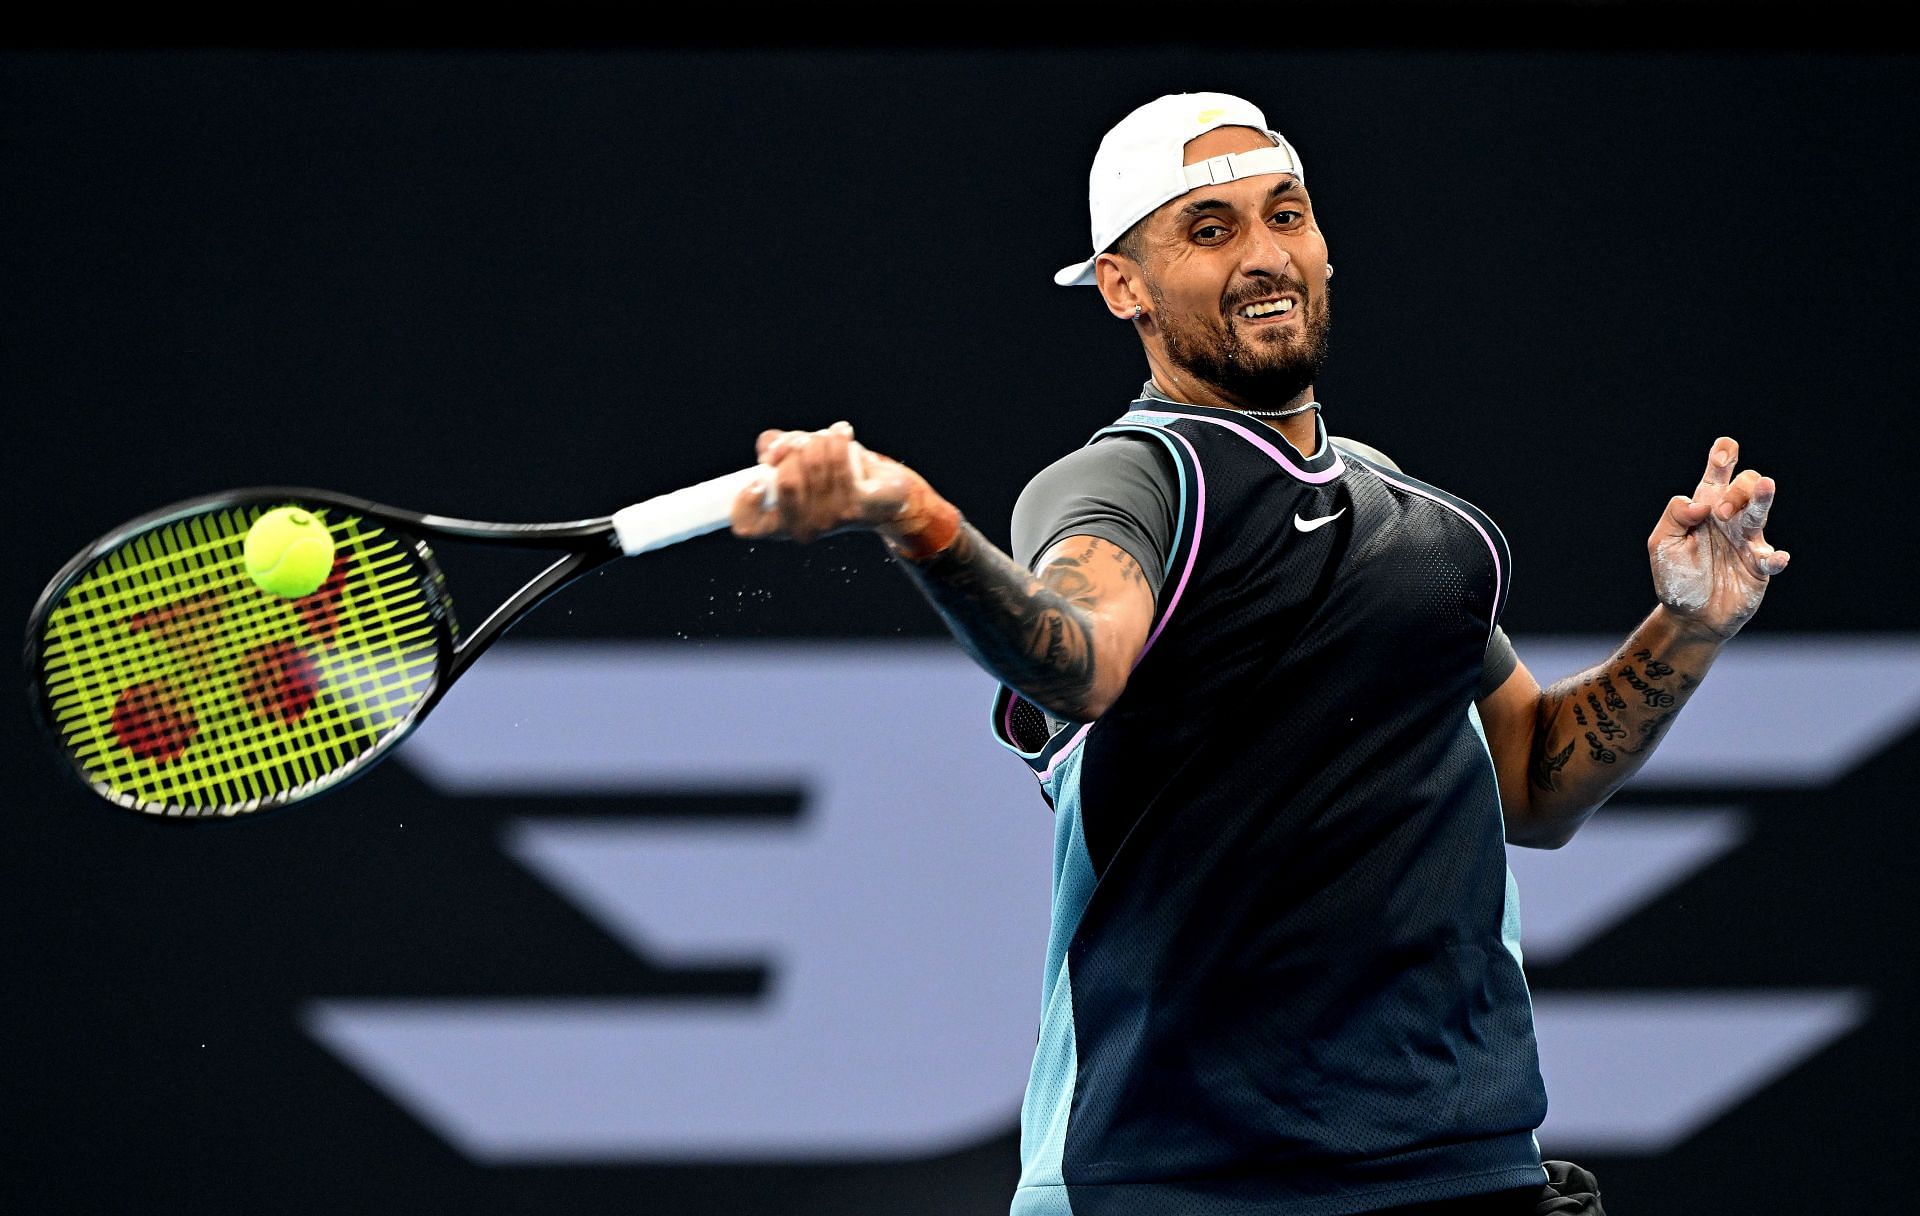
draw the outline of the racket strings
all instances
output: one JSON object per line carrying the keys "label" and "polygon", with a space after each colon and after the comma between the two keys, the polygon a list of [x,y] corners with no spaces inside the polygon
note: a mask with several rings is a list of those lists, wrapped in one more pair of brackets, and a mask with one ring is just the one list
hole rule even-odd
{"label": "racket strings", "polygon": [[[95,729],[96,760],[121,758],[113,743],[115,737],[140,759],[172,764],[203,727],[192,706],[206,703],[208,693],[221,691],[219,683],[206,680],[219,659],[206,651],[212,630],[225,626],[234,630],[232,636],[247,637],[246,622],[226,622],[226,593],[208,589],[209,581],[201,571],[198,577],[184,577],[176,565],[165,580],[180,598],[159,608],[134,614],[127,622],[128,629],[137,629],[146,618],[159,618],[155,639],[167,652],[155,655],[152,667],[166,673],[147,683],[133,686],[136,708],[156,708],[170,715],[157,722],[136,722],[131,738],[121,711],[129,692],[123,689],[116,703],[112,734]],[[150,580],[159,573],[151,557],[151,540],[129,546],[134,561],[126,564]],[[114,614],[99,611],[109,600],[105,596],[81,597],[81,602],[94,609],[94,623],[112,622]],[[101,633],[97,628],[87,636],[93,644],[83,658],[99,666]],[[172,775],[185,782],[196,776],[190,763],[180,763]],[[110,684],[124,678],[116,667],[100,665]]]}
{"label": "racket strings", "polygon": [[[155,644],[203,675],[208,665],[204,654],[211,636],[226,623],[226,596],[232,592],[246,593],[252,590],[250,580],[238,579],[194,593],[176,605],[132,614],[124,623],[129,630],[150,629]],[[98,649],[89,649],[65,657],[50,653],[44,668],[46,688],[57,705],[73,694],[85,695],[96,692],[119,676],[118,665],[101,662]],[[83,637],[96,643],[115,629],[115,613],[97,611],[93,603],[86,603],[92,617]],[[402,555],[368,561],[365,569],[369,578],[375,579],[406,560]],[[406,619],[396,614],[385,619],[389,627],[423,623],[430,618],[423,612]],[[323,632],[315,629],[311,620],[304,621],[315,642],[328,643],[338,628],[332,624]],[[399,591],[409,571],[401,570],[401,578],[384,585]],[[235,677],[243,673],[233,670],[224,686],[226,691],[235,691]],[[390,642],[413,640],[417,633],[383,639]],[[113,646],[123,639],[109,636],[104,645]],[[146,618],[161,617],[159,625],[148,625]],[[234,624],[243,631],[250,623],[242,619]],[[304,619],[303,601],[293,606]]]}
{"label": "racket strings", "polygon": [[145,533],[101,558],[71,585],[47,619],[41,663],[50,714],[76,762],[108,795],[132,805],[188,814],[245,810],[334,778],[406,720],[432,689],[438,662],[438,627],[422,581],[433,574],[406,544],[352,517],[329,521],[338,553],[332,576],[311,596],[288,601],[259,590],[245,573],[241,552],[247,530],[267,505],[199,514]]}
{"label": "racket strings", "polygon": [[[176,732],[170,747],[142,747],[143,736],[128,737],[123,722],[115,721],[112,737],[95,731],[96,747],[86,760],[111,762],[125,758],[115,740],[140,759],[175,765],[172,775],[177,784],[225,785],[213,795],[225,801],[271,796],[275,784],[286,784],[286,778],[266,772],[277,762],[293,764],[297,776],[313,779],[362,749],[335,727],[351,724],[351,707],[320,705],[315,669],[305,650],[288,641],[247,646],[237,656],[209,654],[196,636],[212,626],[228,631],[222,635],[244,642],[262,636],[261,622],[241,619],[202,621],[200,630],[190,622],[169,639],[174,680],[157,680],[163,710],[172,708],[166,701],[182,702],[190,715],[192,706],[213,707],[205,722],[182,716],[162,720],[149,734]],[[277,719],[282,726],[297,718],[304,720],[306,738],[294,741],[271,729]],[[208,746],[183,757],[190,734],[205,734]],[[233,712],[242,698],[252,712],[250,717]],[[212,604],[224,609],[224,594],[216,591]],[[208,594],[204,591],[188,599],[190,604]]]}

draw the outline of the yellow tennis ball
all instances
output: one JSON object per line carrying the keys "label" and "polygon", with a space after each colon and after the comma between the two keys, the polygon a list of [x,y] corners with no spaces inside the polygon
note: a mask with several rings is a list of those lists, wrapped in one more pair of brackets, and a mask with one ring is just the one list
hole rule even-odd
{"label": "yellow tennis ball", "polygon": [[322,585],[332,569],[335,547],[328,528],[316,515],[297,507],[283,507],[264,513],[250,528],[244,541],[244,561],[249,577],[265,591],[288,599],[310,595]]}

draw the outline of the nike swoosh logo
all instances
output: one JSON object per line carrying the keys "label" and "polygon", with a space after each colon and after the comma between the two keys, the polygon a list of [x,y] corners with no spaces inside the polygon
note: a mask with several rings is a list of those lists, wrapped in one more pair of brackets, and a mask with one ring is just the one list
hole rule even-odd
{"label": "nike swoosh logo", "polygon": [[1297,530],[1303,533],[1309,533],[1337,519],[1344,514],[1346,509],[1344,508],[1331,515],[1312,519],[1306,519],[1297,514],[1293,517],[1293,523]]}

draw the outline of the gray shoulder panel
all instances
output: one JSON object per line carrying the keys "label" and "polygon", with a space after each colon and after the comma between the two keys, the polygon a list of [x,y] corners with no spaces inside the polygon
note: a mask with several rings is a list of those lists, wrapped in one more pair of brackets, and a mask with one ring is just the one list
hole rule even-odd
{"label": "gray shoulder panel", "polygon": [[1122,433],[1106,436],[1060,458],[1033,477],[1017,501],[1012,518],[1011,555],[1028,569],[1052,544],[1072,535],[1095,535],[1125,549],[1139,562],[1157,599],[1177,525],[1179,475],[1165,446],[1149,436]]}
{"label": "gray shoulder panel", "polygon": [[1364,459],[1396,471],[1404,471],[1390,458],[1372,446],[1343,436],[1332,436],[1328,439],[1335,447],[1343,451],[1352,453]]}

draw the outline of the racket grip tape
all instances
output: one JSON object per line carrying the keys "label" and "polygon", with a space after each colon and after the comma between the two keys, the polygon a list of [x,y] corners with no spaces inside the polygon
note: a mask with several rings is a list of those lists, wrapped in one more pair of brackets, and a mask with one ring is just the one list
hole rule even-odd
{"label": "racket grip tape", "polygon": [[771,471],[764,465],[756,465],[654,497],[615,512],[611,518],[617,541],[624,555],[633,556],[728,527],[733,501],[746,486],[769,475]]}

